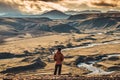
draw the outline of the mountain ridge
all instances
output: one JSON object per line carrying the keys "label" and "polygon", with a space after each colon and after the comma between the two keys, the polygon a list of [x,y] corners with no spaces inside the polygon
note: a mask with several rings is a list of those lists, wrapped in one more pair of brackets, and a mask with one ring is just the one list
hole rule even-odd
{"label": "mountain ridge", "polygon": [[39,16],[43,17],[47,17],[51,19],[66,19],[70,16],[60,11],[56,10],[51,10],[53,11],[49,11],[44,13]]}
{"label": "mountain ridge", "polygon": [[68,19],[68,20],[72,20],[83,19],[89,18],[102,17],[120,17],[120,13],[88,13],[86,14],[81,14],[71,15]]}
{"label": "mountain ridge", "polygon": [[[99,14],[93,15],[95,14],[91,14],[87,15],[89,14],[85,15],[84,13],[84,17],[83,15],[81,19],[80,17],[75,17],[71,19],[63,19],[53,20],[49,18],[44,17],[38,18],[0,18],[0,26],[2,27],[0,27],[2,31],[0,31],[1,34],[0,35],[5,36],[14,36],[28,33],[32,35],[40,35],[48,33],[71,33],[72,31],[78,33],[76,32],[81,32],[81,30],[91,29],[95,29],[97,30],[102,29],[106,30],[107,29],[111,30],[115,29],[116,30],[120,29],[120,18],[119,16],[120,14],[111,14],[114,15],[110,17],[110,15],[108,18],[108,15],[104,17],[105,16],[101,17],[100,18]],[[90,15],[91,15],[92,16],[88,16]]]}

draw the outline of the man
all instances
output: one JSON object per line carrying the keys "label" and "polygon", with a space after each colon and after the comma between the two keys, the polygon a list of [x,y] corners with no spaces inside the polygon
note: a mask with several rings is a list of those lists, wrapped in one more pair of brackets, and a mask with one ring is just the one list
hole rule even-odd
{"label": "man", "polygon": [[54,61],[56,61],[54,74],[55,75],[56,75],[58,71],[58,75],[61,75],[62,63],[64,59],[64,57],[62,53],[61,52],[61,48],[58,48],[58,49],[54,56]]}

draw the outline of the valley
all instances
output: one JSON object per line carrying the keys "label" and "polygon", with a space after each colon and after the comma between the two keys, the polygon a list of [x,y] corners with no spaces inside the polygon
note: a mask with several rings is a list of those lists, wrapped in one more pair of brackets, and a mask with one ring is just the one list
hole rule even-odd
{"label": "valley", "polygon": [[91,17],[89,13],[89,15],[84,15],[83,18],[80,17],[81,15],[73,15],[66,19],[53,19],[42,17],[44,18],[4,18],[6,17],[0,18],[0,77],[16,76],[20,76],[27,75],[25,76],[38,75],[52,75],[54,70],[54,65],[55,63],[53,59],[53,56],[56,51],[57,48],[60,47],[62,48],[62,53],[64,54],[65,58],[63,65],[62,75],[79,76],[105,76],[103,75],[110,76],[119,75],[120,71],[120,55],[120,42],[120,23],[119,14],[117,14],[110,16],[105,16],[105,15],[101,17],[97,15],[91,15]]}
{"label": "valley", "polygon": [[[2,57],[0,57],[4,59],[1,59],[1,73],[11,73],[10,71],[12,70],[12,73],[22,74],[30,75],[31,74],[35,73],[35,74],[39,73],[44,74],[48,73],[49,74],[53,74],[54,68],[53,53],[56,52],[56,48],[60,46],[61,47],[63,48],[63,51],[62,51],[65,57],[65,61],[63,63],[63,74],[68,74],[72,73],[73,76],[74,75],[85,75],[91,73],[88,68],[82,67],[78,68],[77,65],[77,64],[81,62],[81,61],[87,63],[87,61],[92,61],[101,59],[100,56],[106,56],[112,54],[119,54],[120,52],[120,40],[119,36],[115,34],[111,35],[101,34],[90,34],[84,33],[86,34],[79,34],[73,33],[71,34],[65,33],[63,34],[57,34],[40,37],[24,39],[15,40],[9,41],[9,40],[3,44],[1,44],[0,48],[1,54],[6,54],[5,56],[10,56],[9,55],[10,54],[15,54],[7,58]],[[92,66],[94,66],[98,67],[106,71],[115,71],[116,73],[116,69],[114,69],[115,66],[118,67],[117,70],[118,73],[119,67],[119,56],[117,60],[117,64],[115,61],[113,64],[113,61],[106,58],[106,59],[96,63]],[[32,68],[25,71],[24,72],[24,67],[27,66],[27,68],[31,65],[35,64],[33,63],[38,63],[40,62],[40,64],[44,64],[44,68],[40,67],[40,65],[34,65]],[[110,62],[111,63],[112,62],[111,66],[108,66]],[[15,69],[19,69],[21,71],[19,71]],[[8,54],[5,53],[3,52],[7,52]],[[37,59],[37,61],[35,62],[34,61]],[[42,60],[43,63],[41,63]],[[48,70],[50,71],[45,71]],[[77,69],[77,74],[76,72]],[[12,64],[11,62],[12,60]],[[112,68],[113,66],[113,70]],[[72,72],[71,71],[72,68]]]}

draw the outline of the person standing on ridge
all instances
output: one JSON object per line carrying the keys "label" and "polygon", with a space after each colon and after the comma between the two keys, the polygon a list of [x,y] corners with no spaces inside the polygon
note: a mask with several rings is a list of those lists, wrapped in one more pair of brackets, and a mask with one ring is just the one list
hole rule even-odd
{"label": "person standing on ridge", "polygon": [[54,75],[56,75],[58,71],[58,75],[61,75],[62,63],[64,59],[64,56],[61,52],[61,48],[58,48],[57,51],[54,56],[54,61],[56,61],[54,73]]}

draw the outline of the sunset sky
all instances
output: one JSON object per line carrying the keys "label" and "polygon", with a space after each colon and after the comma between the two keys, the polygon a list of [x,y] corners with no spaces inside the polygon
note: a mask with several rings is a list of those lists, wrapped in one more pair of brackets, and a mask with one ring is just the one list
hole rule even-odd
{"label": "sunset sky", "polygon": [[99,10],[103,11],[114,10],[120,10],[120,0],[0,0],[0,15],[11,14],[16,13],[20,14],[18,13],[27,14],[40,14],[46,11],[55,10],[53,9],[59,10],[64,12],[65,11],[75,11],[90,10]]}

